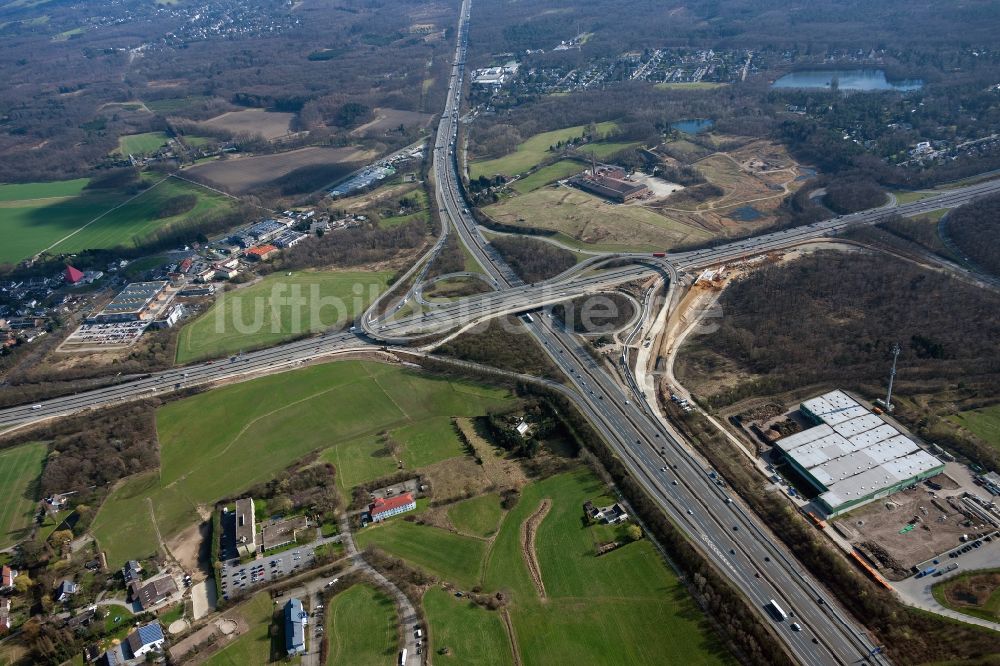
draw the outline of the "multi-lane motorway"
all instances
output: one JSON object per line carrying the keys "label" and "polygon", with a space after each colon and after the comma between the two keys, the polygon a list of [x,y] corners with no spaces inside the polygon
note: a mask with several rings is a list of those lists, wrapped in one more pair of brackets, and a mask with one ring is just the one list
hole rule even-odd
{"label": "multi-lane motorway", "polygon": [[[1000,191],[1000,180],[950,190],[916,202],[859,213],[705,249],[670,254],[663,258],[626,254],[596,257],[543,284],[524,285],[484,238],[462,199],[455,156],[471,2],[463,1],[447,102],[439,123],[432,156],[436,198],[442,219],[442,236],[430,252],[396,283],[409,285],[406,297],[412,297],[448,235],[454,232],[482,266],[495,292],[436,307],[410,318],[392,318],[399,308],[388,308],[388,315],[378,316],[388,299],[402,297],[398,293],[381,298],[358,322],[362,330],[323,335],[229,358],[152,374],[108,387],[0,411],[0,429],[148,396],[288,369],[317,358],[414,339],[503,313],[524,311],[658,272],[674,281],[678,270],[690,271],[831,235],[854,225],[873,224],[893,214],[910,215],[966,203],[977,197]],[[862,660],[884,661],[867,634],[824,590],[779,544],[779,540],[711,479],[697,457],[644,405],[625,392],[570,334],[557,328],[549,318],[539,316],[525,326],[569,378],[573,390],[565,391],[608,440],[636,476],[703,553],[761,612],[796,659],[805,664],[855,663]],[[795,617],[786,622],[775,622],[763,608],[773,598]],[[599,271],[589,269],[608,259],[630,259],[643,262]],[[791,628],[792,620],[802,627],[800,632]]]}

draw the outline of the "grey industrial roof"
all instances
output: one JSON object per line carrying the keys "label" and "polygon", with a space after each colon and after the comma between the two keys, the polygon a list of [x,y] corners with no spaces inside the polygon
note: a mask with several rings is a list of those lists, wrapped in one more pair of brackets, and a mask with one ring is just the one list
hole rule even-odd
{"label": "grey industrial roof", "polygon": [[934,469],[942,464],[893,426],[865,408],[841,391],[837,390],[801,403],[803,407],[819,418],[822,424],[779,440],[775,445],[805,470],[826,490],[819,497],[832,508],[862,498]]}
{"label": "grey industrial roof", "polygon": [[125,314],[142,311],[156,296],[166,288],[168,281],[157,282],[140,282],[127,284],[102,311],[102,314]]}

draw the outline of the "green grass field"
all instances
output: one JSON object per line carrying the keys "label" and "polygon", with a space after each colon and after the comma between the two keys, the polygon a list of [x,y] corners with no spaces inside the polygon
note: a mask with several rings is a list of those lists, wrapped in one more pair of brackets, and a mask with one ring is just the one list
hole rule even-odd
{"label": "green grass field", "polygon": [[30,531],[38,497],[38,482],[42,472],[47,452],[47,445],[43,442],[33,442],[0,451],[0,548],[6,548],[27,536]]}
{"label": "green grass field", "polygon": [[402,558],[442,578],[453,582],[467,589],[476,585],[480,577],[480,567],[487,548],[485,541],[452,533],[435,527],[423,526],[397,519],[390,519],[381,523],[370,525],[356,534],[356,542],[360,550],[369,544],[373,544],[394,555]]}
{"label": "green grass field", "polygon": [[154,153],[167,143],[168,137],[165,132],[147,132],[147,133],[119,136],[119,152],[123,155],[141,155]]}
{"label": "green grass field", "polygon": [[583,165],[572,160],[562,160],[541,168],[529,175],[514,182],[511,187],[516,191],[523,194],[533,191],[558,180],[564,179],[581,172],[585,169]]}
{"label": "green grass field", "polygon": [[[479,415],[507,403],[506,391],[425,376],[400,367],[370,362],[344,361],[307,367],[229,386],[167,404],[156,411],[162,470],[151,481],[141,476],[113,492],[94,520],[93,532],[108,553],[109,566],[117,567],[130,557],[144,557],[155,549],[155,541],[138,521],[148,522],[148,498],[152,501],[161,534],[165,540],[197,521],[196,506],[210,508],[216,501],[272,478],[274,474],[311,452],[327,449],[387,430],[399,429],[435,417]],[[129,525],[136,521],[136,533],[121,529],[122,524]],[[420,460],[421,452],[412,459]]]}
{"label": "green grass field", "polygon": [[[195,216],[223,210],[232,206],[232,200],[199,187],[174,179],[169,179],[130,200],[131,196],[117,191],[85,191],[86,179],[17,185],[0,185],[0,234],[6,240],[0,248],[0,263],[14,263],[34,255],[51,246],[50,252],[77,252],[87,249],[109,248],[145,240],[155,231]],[[157,214],[164,201],[183,194],[196,194],[199,200],[192,210],[182,215],[160,218]]]}
{"label": "green grass field", "polygon": [[[609,532],[584,526],[581,506],[586,499],[606,500],[607,487],[583,468],[529,484],[523,489],[519,503],[506,515],[492,543],[463,537],[432,527],[398,521],[365,530],[359,536],[414,564],[466,588],[473,584],[482,585],[485,594],[504,590],[522,658],[527,666],[557,663],[607,664],[728,663],[732,661],[683,587],[647,540],[631,543],[599,558],[594,553],[596,541],[606,539]],[[424,604],[430,619],[430,650],[444,646],[467,655],[470,664],[482,658],[476,641],[462,638],[465,625],[473,626],[502,664],[505,652],[488,617],[476,616],[476,610],[429,592]],[[541,599],[530,576],[520,544],[520,526],[548,497],[552,507],[538,529],[535,548],[547,598]],[[485,545],[483,559],[472,561],[481,550],[472,544]]]}
{"label": "green grass field", "polygon": [[448,517],[452,524],[458,531],[468,535],[482,537],[489,537],[496,533],[503,515],[499,496],[495,493],[489,493],[454,504],[448,508]]}
{"label": "green grass field", "polygon": [[613,155],[628,149],[641,145],[636,142],[619,142],[603,141],[586,145],[580,151],[586,155],[594,154],[597,159],[606,159]]}
{"label": "green grass field", "polygon": [[[450,415],[438,414],[414,420],[410,423],[388,431],[391,438],[401,444],[400,458],[408,468],[417,469],[446,459],[464,454],[462,445],[451,424]],[[322,458],[337,467],[337,484],[346,497],[350,494],[350,489],[361,483],[390,474],[396,470],[395,458],[388,453],[376,433],[369,433],[364,436],[340,443],[323,452]]]}
{"label": "green grass field", "polygon": [[[495,159],[472,161],[469,166],[471,179],[479,178],[482,174],[488,177],[500,174],[511,176],[525,172],[543,161],[550,155],[549,148],[560,142],[581,137],[587,126],[581,125],[534,135],[517,146],[515,152]],[[598,135],[604,136],[617,128],[617,124],[610,121],[597,124]]]}
{"label": "green grass field", "polygon": [[960,413],[951,416],[950,420],[972,432],[975,436],[990,444],[1000,450],[1000,404]]}
{"label": "green grass field", "polygon": [[[234,610],[246,619],[249,625],[249,630],[209,658],[204,662],[205,666],[264,666],[271,663],[272,641],[269,632],[274,605],[268,593],[260,593]],[[295,664],[300,663],[300,658],[280,662]],[[283,646],[283,635],[276,638],[281,641]]]}
{"label": "green grass field", "polygon": [[448,655],[434,654],[435,663],[450,664],[465,666],[509,666],[513,664],[511,645],[499,613],[488,611],[465,599],[458,599],[439,588],[431,588],[424,594],[423,605],[430,629],[430,639],[437,648],[448,647]]}
{"label": "green grass field", "polygon": [[183,328],[179,336],[175,361],[180,364],[274,344],[300,334],[319,332],[332,326],[343,327],[368,306],[386,287],[391,272],[300,271],[292,274],[275,273],[250,286],[221,294],[212,307],[200,317]]}
{"label": "green grass field", "polygon": [[355,585],[335,596],[327,605],[326,634],[329,646],[326,663],[330,666],[349,664],[353,666],[384,666],[392,663],[397,651],[397,616],[394,602],[382,592],[367,585]]}

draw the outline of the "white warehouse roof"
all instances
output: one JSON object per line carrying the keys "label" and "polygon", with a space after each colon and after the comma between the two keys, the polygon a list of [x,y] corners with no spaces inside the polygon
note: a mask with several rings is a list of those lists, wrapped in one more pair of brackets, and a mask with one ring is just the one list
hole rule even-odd
{"label": "white warehouse roof", "polygon": [[805,411],[820,420],[821,424],[779,440],[775,445],[795,464],[810,475],[824,490],[819,497],[831,508],[866,497],[939,467],[942,463],[921,449],[915,442],[878,416],[872,413],[841,391],[837,390],[801,403]]}

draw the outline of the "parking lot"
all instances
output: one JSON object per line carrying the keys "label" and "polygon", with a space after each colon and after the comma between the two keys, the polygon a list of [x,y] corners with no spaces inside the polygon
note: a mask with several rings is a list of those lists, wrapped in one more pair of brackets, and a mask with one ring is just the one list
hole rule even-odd
{"label": "parking lot", "polygon": [[230,595],[250,590],[252,588],[302,571],[314,565],[314,543],[297,549],[284,551],[276,554],[261,556],[249,562],[241,564],[238,559],[224,562],[221,573],[221,592],[224,599],[228,600]]}

